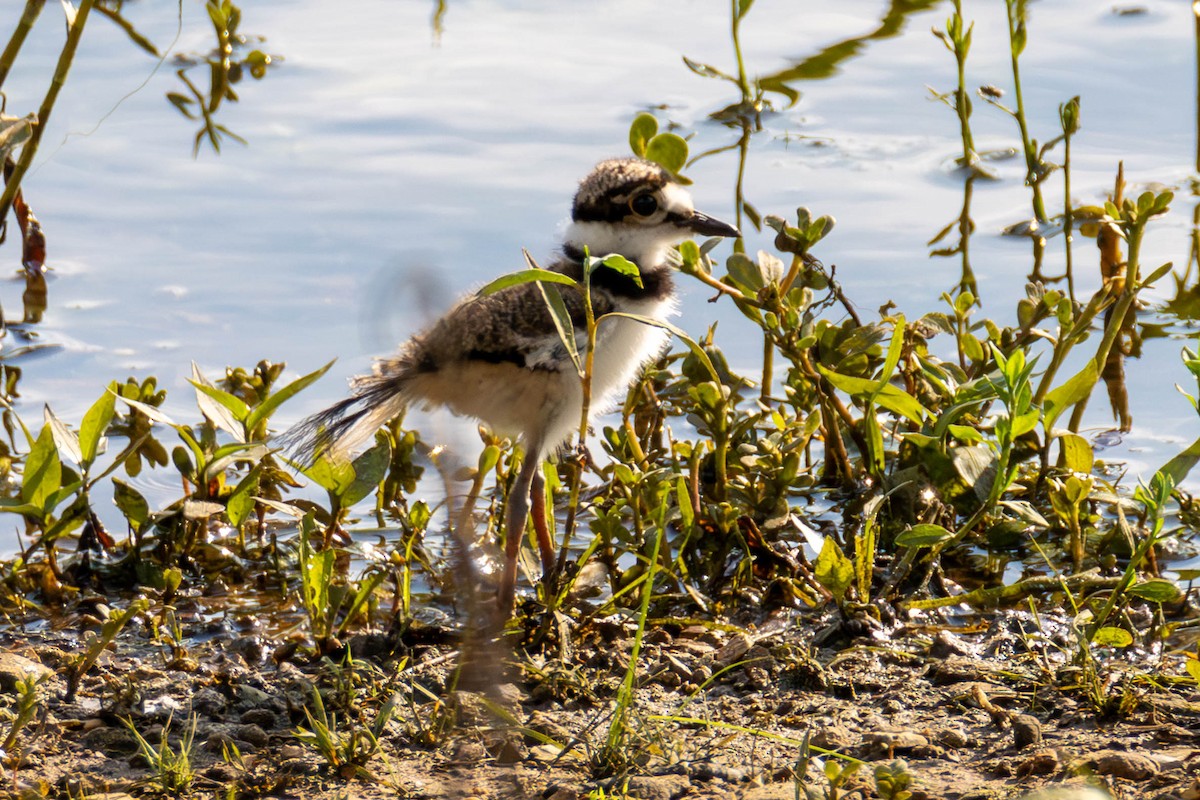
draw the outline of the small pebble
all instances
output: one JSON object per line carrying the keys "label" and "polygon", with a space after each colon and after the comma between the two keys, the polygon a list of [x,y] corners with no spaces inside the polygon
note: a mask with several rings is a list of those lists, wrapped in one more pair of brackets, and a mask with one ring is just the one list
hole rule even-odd
{"label": "small pebble", "polygon": [[1012,718],[1012,729],[1015,747],[1019,750],[1032,745],[1040,745],[1042,738],[1042,730],[1040,721],[1031,715],[1021,714]]}

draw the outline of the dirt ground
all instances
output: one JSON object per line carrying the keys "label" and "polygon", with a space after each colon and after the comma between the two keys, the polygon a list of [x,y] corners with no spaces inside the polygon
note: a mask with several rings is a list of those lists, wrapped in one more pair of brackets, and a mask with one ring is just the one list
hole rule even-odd
{"label": "dirt ground", "polygon": [[[191,795],[212,797],[351,798],[736,798],[766,800],[803,797],[888,796],[876,787],[876,767],[909,776],[911,797],[953,800],[1018,797],[1047,786],[1098,786],[1117,798],[1200,798],[1200,693],[1179,662],[1148,655],[1139,663],[1108,661],[1097,676],[1070,666],[1066,623],[1008,611],[974,632],[906,622],[890,630],[816,613],[785,612],[750,622],[656,621],[639,655],[635,700],[612,750],[604,750],[633,641],[633,624],[624,618],[597,619],[568,637],[571,646],[534,653],[501,644],[481,649],[447,627],[421,626],[397,635],[359,634],[326,659],[315,659],[289,639],[272,640],[249,614],[196,615],[182,647],[156,646],[143,620],[128,627],[83,679],[76,699],[67,703],[63,674],[84,644],[87,619],[57,631],[43,624],[11,627],[0,636],[3,707],[14,709],[16,675],[45,672],[38,711],[6,752],[6,792],[26,797],[110,798],[162,794],[125,721],[157,748],[167,724],[172,753],[194,718]],[[360,769],[337,767],[294,734],[314,726],[303,709],[313,707],[313,687],[319,687],[335,731],[369,752],[368,730],[387,697],[398,698],[391,719],[379,729],[377,750]],[[449,686],[464,652],[474,652],[473,668]],[[807,764],[800,761],[805,736],[814,751]],[[850,755],[855,761],[821,757],[821,750]]]}

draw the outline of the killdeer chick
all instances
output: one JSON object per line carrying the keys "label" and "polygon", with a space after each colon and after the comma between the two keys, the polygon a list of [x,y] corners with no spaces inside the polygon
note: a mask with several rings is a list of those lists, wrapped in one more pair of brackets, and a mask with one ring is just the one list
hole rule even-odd
{"label": "killdeer chick", "polygon": [[[541,462],[577,430],[582,412],[582,383],[537,285],[527,282],[491,294],[466,297],[425,331],[414,336],[396,355],[378,360],[371,374],[352,379],[350,396],[302,422],[287,435],[291,451],[312,461],[323,453],[342,456],[369,439],[383,425],[409,405],[444,406],[455,413],[480,420],[501,435],[519,437],[525,456],[506,508],[506,561],[498,596],[503,609],[512,611],[519,547],[532,504],[532,517],[546,577],[553,570],[555,551],[547,526]],[[591,299],[596,319],[610,312],[625,312],[664,321],[676,308],[668,253],[673,245],[693,235],[738,237],[738,229],[695,210],[689,194],[666,170],[651,162],[631,158],[602,161],[581,183],[574,200],[561,258],[548,268],[582,281],[584,249],[597,258],[617,253],[639,266],[641,284],[609,267],[597,267],[591,274]],[[669,335],[661,328],[618,316],[599,324],[594,355],[591,409],[601,410],[619,394],[625,392],[640,370],[663,352]],[[562,285],[561,296],[573,322],[580,352],[586,347],[584,303],[580,290]]]}

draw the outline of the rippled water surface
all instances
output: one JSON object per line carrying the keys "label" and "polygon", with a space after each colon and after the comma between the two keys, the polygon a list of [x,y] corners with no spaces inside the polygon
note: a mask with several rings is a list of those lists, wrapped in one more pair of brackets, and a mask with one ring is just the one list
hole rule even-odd
{"label": "rippled water surface", "polygon": [[[196,418],[188,378],[192,360],[210,375],[264,358],[287,362],[295,375],[338,357],[331,374],[286,407],[281,425],[341,397],[345,381],[459,294],[497,274],[521,267],[521,247],[540,257],[552,255],[577,180],[600,158],[626,153],[629,121],[647,108],[691,138],[692,154],[728,147],[688,168],[699,209],[733,220],[742,131],[708,118],[737,98],[731,85],[690,73],[681,56],[733,70],[727,2],[673,0],[596,2],[452,2],[439,18],[434,3],[385,1],[344,3],[246,0],[241,30],[267,37],[258,47],[284,58],[261,82],[245,79],[219,120],[248,141],[191,156],[193,126],[163,99],[180,86],[170,59],[161,68],[106,19],[93,18],[25,189],[48,234],[53,271],[39,340],[62,346],[26,363],[18,412],[32,422],[46,402],[63,418],[76,422],[109,379],[153,375],[172,392],[166,407],[184,421]],[[965,180],[949,163],[960,150],[955,114],[929,94],[954,87],[954,60],[929,29],[944,24],[950,4],[757,0],[741,30],[742,46],[752,75],[795,69],[800,100],[788,108],[781,95],[745,144],[744,198],[761,212],[790,216],[799,204],[838,218],[838,227],[818,248],[866,319],[891,300],[912,319],[936,308],[961,277],[958,258],[930,258],[929,239],[961,213]],[[1033,135],[1044,141],[1058,134],[1057,106],[1080,94],[1083,128],[1072,144],[1074,199],[1099,203],[1122,160],[1133,191],[1158,183],[1178,188],[1172,214],[1151,226],[1142,263],[1188,267],[1196,161],[1196,22],[1189,4],[1151,1],[1123,8],[1082,1],[1031,4],[1029,44],[1021,65]],[[999,179],[973,185],[971,260],[986,314],[1008,325],[1030,269],[1030,241],[999,234],[1031,214],[1022,161],[993,162]],[[1177,339],[1156,339],[1128,366],[1135,429],[1109,452],[1146,475],[1200,433],[1195,413],[1172,385],[1187,382]],[[755,374],[762,341],[732,307],[685,281],[681,325],[697,336],[713,321],[734,365]],[[36,109],[61,45],[62,29],[49,5],[5,87],[9,114]],[[1003,2],[965,4],[976,25],[967,81],[1012,90]],[[212,47],[201,2],[184,0],[182,23],[171,3],[126,4],[126,15],[153,42],[187,52]],[[978,99],[972,121],[981,151],[1020,145],[1013,120]],[[1099,286],[1093,240],[1076,237],[1076,266],[1083,298]],[[1044,272],[1061,273],[1064,250],[1060,236],[1049,241]],[[1095,431],[1112,425],[1099,391],[1088,416]],[[19,308],[22,283],[0,285],[5,310]],[[749,252],[772,242],[742,218]],[[1062,183],[1053,176],[1045,186],[1051,210],[1062,208]],[[14,270],[20,257],[11,243],[0,251]],[[1186,331],[1188,323],[1169,319],[1169,331]]]}

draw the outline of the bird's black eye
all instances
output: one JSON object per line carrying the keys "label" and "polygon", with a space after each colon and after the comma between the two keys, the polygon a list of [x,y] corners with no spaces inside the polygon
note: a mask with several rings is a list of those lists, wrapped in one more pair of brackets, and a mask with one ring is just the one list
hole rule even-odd
{"label": "bird's black eye", "polygon": [[652,194],[642,194],[632,198],[629,203],[631,210],[640,217],[648,217],[655,213],[658,209],[658,202]]}

